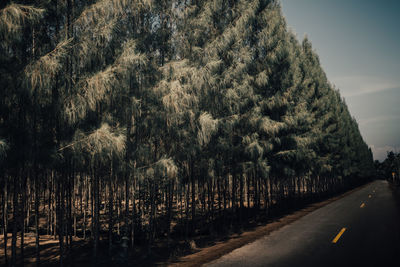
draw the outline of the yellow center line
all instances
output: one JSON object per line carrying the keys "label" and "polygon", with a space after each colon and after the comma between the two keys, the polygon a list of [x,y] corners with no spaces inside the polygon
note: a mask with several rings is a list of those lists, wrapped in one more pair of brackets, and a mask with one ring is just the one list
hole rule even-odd
{"label": "yellow center line", "polygon": [[365,203],[362,203],[360,207],[360,208],[364,208],[365,207]]}
{"label": "yellow center line", "polygon": [[344,232],[345,232],[346,228],[342,228],[341,230],[337,235],[332,241],[332,243],[337,243],[337,242]]}

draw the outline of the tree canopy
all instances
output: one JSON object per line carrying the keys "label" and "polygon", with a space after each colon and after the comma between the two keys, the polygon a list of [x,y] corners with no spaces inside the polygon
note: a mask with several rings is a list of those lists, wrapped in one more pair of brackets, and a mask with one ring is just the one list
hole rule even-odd
{"label": "tree canopy", "polygon": [[[337,88],[328,81],[310,41],[306,38],[300,42],[288,29],[278,1],[274,0],[161,0],[33,1],[6,1],[0,5],[0,113],[0,182],[2,186],[3,232],[12,231],[13,248],[11,262],[16,263],[16,240],[18,231],[25,232],[31,223],[29,216],[35,217],[37,261],[40,261],[39,231],[46,227],[49,234],[59,237],[61,265],[71,248],[73,235],[85,239],[89,230],[94,249],[94,263],[98,258],[98,244],[107,218],[109,248],[112,252],[114,236],[129,236],[130,246],[147,246],[149,253],[158,239],[190,240],[194,235],[207,231],[225,232],[259,216],[260,212],[268,216],[304,201],[322,198],[366,182],[373,173],[372,153],[362,138],[356,121],[351,115]],[[34,212],[30,212],[28,192],[33,192]],[[46,226],[38,224],[41,217],[46,217]],[[102,211],[102,203],[108,203],[108,211]],[[14,218],[12,226],[8,225],[9,218]]]}

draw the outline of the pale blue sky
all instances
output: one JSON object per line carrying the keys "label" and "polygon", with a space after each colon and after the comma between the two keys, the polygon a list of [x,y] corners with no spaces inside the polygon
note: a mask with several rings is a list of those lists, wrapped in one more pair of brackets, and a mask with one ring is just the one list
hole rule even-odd
{"label": "pale blue sky", "polygon": [[392,150],[400,152],[400,14],[400,0],[281,0],[283,12],[289,28],[295,32],[300,41],[307,34],[320,58],[321,63],[331,83],[340,89],[341,94],[345,99],[351,113],[358,122],[361,133],[364,139],[373,151],[375,159],[383,160],[386,156],[386,150]]}

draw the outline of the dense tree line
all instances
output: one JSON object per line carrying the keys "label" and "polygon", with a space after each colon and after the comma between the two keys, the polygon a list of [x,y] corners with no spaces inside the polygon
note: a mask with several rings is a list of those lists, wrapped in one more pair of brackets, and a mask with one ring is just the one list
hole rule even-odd
{"label": "dense tree line", "polygon": [[20,1],[3,1],[0,5],[0,168],[2,231],[7,242],[7,232],[12,232],[12,257],[3,256],[13,267],[17,260],[17,234],[21,234],[20,258],[24,257],[24,231],[36,232],[36,262],[40,262],[40,234],[54,235],[59,241],[61,266],[73,244],[73,236],[93,241],[93,262],[97,261],[100,237],[107,240],[110,254],[117,236],[128,236],[129,247],[147,246],[149,254],[157,240],[167,240],[169,245],[179,240],[188,240],[201,233],[219,233],[242,225],[262,214],[269,216],[298,204],[328,196],[365,182],[373,171],[372,153],[361,137],[358,126],[336,88],[329,83],[309,40],[305,39],[300,43],[292,32],[288,31],[277,0],[165,0],[161,1],[141,0],[54,0]]}
{"label": "dense tree line", "polygon": [[376,160],[374,163],[376,172],[376,176],[382,179],[388,180],[390,182],[396,185],[400,185],[400,153],[396,153],[392,151],[389,151],[386,158],[383,162],[380,162]]}

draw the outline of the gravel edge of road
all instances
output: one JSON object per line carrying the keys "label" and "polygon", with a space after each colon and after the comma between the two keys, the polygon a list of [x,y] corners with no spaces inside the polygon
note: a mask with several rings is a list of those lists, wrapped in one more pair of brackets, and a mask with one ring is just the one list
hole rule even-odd
{"label": "gravel edge of road", "polygon": [[250,243],[283,227],[318,209],[355,192],[369,185],[374,181],[370,182],[348,191],[342,194],[323,201],[310,204],[304,208],[296,211],[290,214],[288,214],[274,221],[261,226],[256,227],[254,230],[244,232],[239,235],[235,234],[229,237],[227,241],[219,242],[215,245],[199,249],[197,252],[180,258],[174,261],[165,262],[162,266],[181,267],[191,267],[200,266],[215,260],[232,251],[245,245]]}

